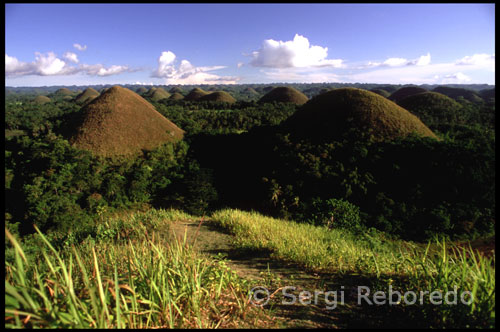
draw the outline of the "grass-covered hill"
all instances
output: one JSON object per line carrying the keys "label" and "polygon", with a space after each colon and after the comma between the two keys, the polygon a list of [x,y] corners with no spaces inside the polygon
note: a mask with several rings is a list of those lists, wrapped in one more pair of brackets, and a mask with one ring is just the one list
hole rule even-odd
{"label": "grass-covered hill", "polygon": [[388,98],[391,94],[387,91],[383,89],[379,89],[375,88],[375,89],[368,90],[370,91],[378,94],[386,98]]}
{"label": "grass-covered hill", "polygon": [[51,100],[49,97],[45,96],[36,96],[33,101],[34,103],[39,105],[44,104],[52,101]]}
{"label": "grass-covered hill", "polygon": [[189,101],[196,101],[200,99],[202,97],[210,93],[200,88],[193,88],[184,98],[184,100]]}
{"label": "grass-covered hill", "polygon": [[100,94],[99,92],[92,88],[87,88],[81,93],[75,97],[75,102],[77,102],[79,104],[84,104],[98,97]]}
{"label": "grass-covered hill", "polygon": [[404,98],[397,103],[399,105],[419,117],[423,122],[429,126],[439,123],[451,123],[457,121],[459,114],[459,110],[463,107],[459,103],[443,94],[435,92],[424,92]]}
{"label": "grass-covered hill", "polygon": [[441,86],[434,88],[432,91],[440,93],[445,95],[456,100],[457,99],[461,97],[470,102],[475,103],[479,103],[483,101],[483,100],[479,95],[477,92],[470,90],[461,88],[457,88],[442,86]]}
{"label": "grass-covered hill", "polygon": [[173,92],[175,93],[172,93],[170,97],[167,99],[172,100],[180,100],[184,99],[184,97],[181,93],[177,92]]}
{"label": "grass-covered hill", "polygon": [[400,100],[409,96],[429,91],[423,88],[419,87],[409,86],[411,87],[404,87],[397,90],[391,94],[388,98],[389,99],[397,103]]}
{"label": "grass-covered hill", "polygon": [[136,89],[136,93],[140,94],[141,95],[142,95],[148,92],[148,89],[142,86]]}
{"label": "grass-covered hill", "polygon": [[175,86],[173,87],[168,91],[172,94],[177,93],[182,94],[183,92],[183,90],[179,87]]}
{"label": "grass-covered hill", "polygon": [[70,143],[81,149],[89,150],[98,155],[106,156],[125,155],[131,155],[140,153],[144,150],[150,150],[165,142],[182,139],[184,132],[169,120],[156,111],[154,107],[139,95],[128,89],[118,86],[114,86],[86,106],[81,110],[80,117],[76,124],[70,139]]}
{"label": "grass-covered hill", "polygon": [[159,87],[160,88],[151,89],[150,93],[148,93],[147,97],[148,97],[153,101],[158,101],[164,99],[169,98],[171,94],[164,90],[163,88]]}
{"label": "grass-covered hill", "polygon": [[207,101],[220,102],[233,103],[237,100],[228,93],[224,91],[217,91],[203,96],[198,99],[200,101]]}
{"label": "grass-covered hill", "polygon": [[63,97],[64,96],[71,96],[75,93],[67,88],[61,88],[57,90],[52,94],[55,96]]}
{"label": "grass-covered hill", "polygon": [[374,140],[387,140],[407,136],[412,133],[422,136],[436,138],[435,134],[414,115],[391,101],[375,93],[360,89],[352,88],[340,88],[322,94],[312,99],[304,105],[283,124],[290,132],[297,136],[329,140],[338,138],[353,128],[366,132],[370,132]]}
{"label": "grass-covered hill", "polygon": [[301,92],[294,88],[288,87],[278,87],[274,88],[263,96],[259,101],[260,103],[277,102],[293,103],[299,105],[305,104],[308,100],[308,97]]}

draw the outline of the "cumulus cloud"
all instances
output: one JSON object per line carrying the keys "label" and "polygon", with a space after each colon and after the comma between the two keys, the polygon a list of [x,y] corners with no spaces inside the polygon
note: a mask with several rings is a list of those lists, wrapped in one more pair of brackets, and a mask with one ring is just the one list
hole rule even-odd
{"label": "cumulus cloud", "polygon": [[405,58],[393,57],[387,59],[383,62],[373,62],[369,61],[369,62],[357,68],[358,69],[370,68],[381,67],[390,67],[413,66],[424,66],[429,65],[431,61],[431,56],[428,52],[427,55],[423,55],[418,58],[413,60],[409,60]]}
{"label": "cumulus cloud", "polygon": [[150,75],[153,77],[162,78],[166,79],[167,84],[234,84],[238,79],[237,77],[221,76],[215,74],[207,73],[207,72],[226,68],[226,66],[217,66],[197,67],[193,65],[187,60],[182,60],[177,68],[175,64],[176,56],[172,51],[163,51],[158,59],[158,68]]}
{"label": "cumulus cloud", "polygon": [[488,54],[475,54],[471,56],[466,56],[463,58],[456,61],[457,66],[458,65],[484,67],[493,67],[494,69],[495,61],[495,54],[490,55]]}
{"label": "cumulus cloud", "polygon": [[131,71],[133,71],[127,66],[113,65],[109,68],[105,68],[102,64],[88,65],[84,64],[79,67],[81,71],[87,74],[87,75],[96,76],[107,76],[116,75],[124,72]]}
{"label": "cumulus cloud", "polygon": [[296,34],[292,41],[276,41],[272,39],[265,40],[259,50],[255,51],[250,54],[253,58],[250,64],[256,67],[281,68],[294,68],[317,67],[332,67],[339,68],[343,66],[341,59],[327,59],[328,48],[319,46],[311,45],[308,39],[300,35]]}
{"label": "cumulus cloud", "polygon": [[77,55],[77,54],[70,52],[65,52],[62,57],[69,61],[74,63],[78,63],[79,61]]}
{"label": "cumulus cloud", "polygon": [[441,79],[441,84],[457,84],[466,83],[471,81],[471,78],[464,74],[460,72],[452,74],[447,75],[446,74],[442,80]]}
{"label": "cumulus cloud", "polygon": [[[44,76],[67,75],[82,73],[93,76],[105,76],[116,75],[128,71],[134,71],[127,66],[113,65],[107,68],[101,64],[90,65],[86,64],[81,64],[77,66],[73,66],[57,57],[55,53],[51,52],[44,54],[35,51],[35,61],[29,63],[20,61],[16,58],[5,54],[5,73],[7,77],[14,77],[31,75]],[[62,57],[74,63],[79,62],[76,54],[67,51]]]}
{"label": "cumulus cloud", "polygon": [[75,43],[74,42],[73,47],[80,51],[84,51],[88,48],[87,47],[86,45],[83,46],[77,43]]}

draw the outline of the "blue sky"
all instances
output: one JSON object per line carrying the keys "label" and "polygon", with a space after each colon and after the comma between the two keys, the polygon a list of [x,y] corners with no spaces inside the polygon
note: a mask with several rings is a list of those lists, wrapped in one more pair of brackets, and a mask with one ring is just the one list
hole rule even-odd
{"label": "blue sky", "polygon": [[494,4],[5,4],[5,76],[7,86],[81,85],[100,84],[233,84],[284,82],[323,82],[416,84],[479,83],[495,84],[495,25]]}

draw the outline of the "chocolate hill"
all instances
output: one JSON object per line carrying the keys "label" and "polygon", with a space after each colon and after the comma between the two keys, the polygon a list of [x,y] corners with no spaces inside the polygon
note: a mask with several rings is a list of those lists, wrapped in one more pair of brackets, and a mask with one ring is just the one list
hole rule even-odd
{"label": "chocolate hill", "polygon": [[266,94],[258,101],[262,103],[271,102],[284,102],[293,103],[299,105],[305,104],[308,100],[308,97],[301,92],[293,88],[289,87],[278,87],[273,89]]}
{"label": "chocolate hill", "polygon": [[173,123],[155,110],[153,106],[143,98],[131,90],[118,86],[114,86],[83,107],[78,119],[72,123],[73,127],[69,129],[72,133],[69,139],[70,143],[78,148],[90,151],[97,155],[108,157],[112,156],[135,155],[139,154],[144,150],[151,150],[166,142],[181,140],[184,132]]}
{"label": "chocolate hill", "polygon": [[398,101],[410,96],[413,95],[420,93],[427,92],[428,90],[418,87],[403,87],[392,93],[388,98],[388,99],[393,101],[397,103]]}
{"label": "chocolate hill", "polygon": [[45,96],[36,96],[33,101],[34,103],[39,105],[44,104],[52,101],[51,100],[49,97]]}
{"label": "chocolate hill", "polygon": [[180,87],[174,86],[176,87],[173,87],[168,91],[172,94],[177,93],[182,94],[183,92],[183,91]]}
{"label": "chocolate hill", "polygon": [[52,94],[55,96],[69,96],[73,95],[73,92],[70,90],[66,88],[61,88],[57,90]]}
{"label": "chocolate hill", "polygon": [[180,100],[184,99],[184,96],[181,94],[177,92],[174,93],[167,99],[172,100]]}
{"label": "chocolate hill", "polygon": [[404,98],[398,102],[398,105],[408,110],[421,119],[428,125],[431,125],[432,118],[439,119],[440,122],[447,121],[456,121],[457,114],[462,107],[459,103],[447,96],[436,92],[424,92]]}
{"label": "chocolate hill", "polygon": [[479,95],[479,94],[474,91],[461,88],[446,87],[441,86],[434,88],[432,91],[440,93],[445,95],[456,100],[457,99],[461,97],[473,103],[479,103],[483,101],[483,100]]}
{"label": "chocolate hill", "polygon": [[99,92],[92,88],[87,88],[81,93],[75,97],[75,102],[79,103],[80,104],[84,104],[98,97],[100,94]]}
{"label": "chocolate hill", "polygon": [[390,95],[391,94],[387,91],[383,89],[380,89],[377,88],[369,90],[370,91],[378,94],[386,98],[388,98]]}
{"label": "chocolate hill", "polygon": [[148,92],[148,88],[147,90],[146,88],[142,86],[138,88],[137,87],[136,92],[141,95],[142,95]]}
{"label": "chocolate hill", "polygon": [[232,103],[236,102],[236,99],[234,98],[228,93],[224,91],[217,91],[203,96],[198,99],[200,101],[204,101],[223,102]]}
{"label": "chocolate hill", "polygon": [[209,93],[200,88],[193,88],[184,98],[184,100],[191,101],[195,101],[204,96],[208,94],[210,94]]}
{"label": "chocolate hill", "polygon": [[366,90],[353,88],[338,88],[315,97],[305,104],[283,123],[283,127],[294,135],[314,140],[327,141],[338,139],[352,128],[356,128],[362,132],[371,134],[371,138],[376,141],[390,140],[399,137],[404,137],[412,133],[423,136],[437,138],[434,133],[413,114],[389,100],[375,93]]}
{"label": "chocolate hill", "polygon": [[161,88],[156,88],[149,94],[148,95],[149,98],[154,101],[158,101],[170,97],[170,93],[169,93],[162,88],[160,87]]}

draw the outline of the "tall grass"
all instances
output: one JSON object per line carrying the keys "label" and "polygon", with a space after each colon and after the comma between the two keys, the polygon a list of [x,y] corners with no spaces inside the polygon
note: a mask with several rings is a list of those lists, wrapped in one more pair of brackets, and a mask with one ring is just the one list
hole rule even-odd
{"label": "tall grass", "polygon": [[[467,291],[472,293],[472,303],[468,305],[459,304],[443,305],[424,305],[421,309],[429,321],[429,325],[437,327],[443,326],[486,327],[494,326],[495,312],[495,256],[488,258],[470,248],[448,247],[446,242],[438,240],[424,248],[407,242],[385,241],[381,234],[357,236],[343,230],[320,227],[283,220],[265,217],[257,213],[228,209],[215,212],[212,216],[212,222],[226,229],[236,236],[235,244],[239,247],[253,249],[269,248],[275,258],[298,263],[311,270],[344,273],[353,273],[371,277],[378,282],[382,281],[386,290],[389,285],[396,287],[402,292],[438,291],[442,294],[455,290],[459,293]],[[399,284],[391,285],[394,279],[400,280]]]}
{"label": "tall grass", "polygon": [[107,221],[107,229],[124,231],[128,229],[131,237],[127,239],[119,232],[109,232],[108,236],[97,239],[89,238],[83,242],[60,251],[56,250],[43,234],[37,229],[38,235],[44,245],[40,249],[42,258],[38,264],[30,265],[19,241],[6,228],[5,233],[14,251],[14,262],[6,261],[5,296],[5,327],[10,328],[207,328],[245,326],[245,318],[248,313],[259,309],[249,305],[247,298],[249,286],[227,267],[224,261],[210,260],[194,252],[185,238],[159,236],[160,232],[141,228],[148,222],[158,229],[168,228],[168,218],[188,217],[172,211],[154,211],[143,214],[135,214],[124,220]]}

